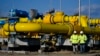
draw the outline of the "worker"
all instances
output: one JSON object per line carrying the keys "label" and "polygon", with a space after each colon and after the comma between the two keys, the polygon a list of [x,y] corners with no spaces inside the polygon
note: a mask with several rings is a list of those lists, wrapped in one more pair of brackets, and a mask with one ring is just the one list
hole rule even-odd
{"label": "worker", "polygon": [[74,54],[78,52],[78,45],[79,41],[78,38],[79,40],[78,36],[77,31],[74,31],[70,38],[70,42],[72,43],[73,51]]}
{"label": "worker", "polygon": [[83,53],[85,52],[85,45],[87,40],[87,36],[85,35],[83,31],[80,31],[79,40],[80,48],[80,52]]}

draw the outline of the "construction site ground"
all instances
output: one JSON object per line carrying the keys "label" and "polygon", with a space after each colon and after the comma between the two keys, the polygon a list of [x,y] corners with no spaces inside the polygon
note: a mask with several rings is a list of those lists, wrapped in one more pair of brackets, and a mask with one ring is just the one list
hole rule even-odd
{"label": "construction site ground", "polygon": [[75,54],[71,51],[65,51],[51,52],[36,52],[22,51],[0,51],[0,56],[100,56],[100,50],[92,50],[90,51],[82,54],[80,53]]}

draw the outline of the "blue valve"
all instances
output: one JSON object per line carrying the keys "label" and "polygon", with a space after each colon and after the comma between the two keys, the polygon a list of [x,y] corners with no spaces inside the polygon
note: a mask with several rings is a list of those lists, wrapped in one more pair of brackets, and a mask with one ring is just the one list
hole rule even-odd
{"label": "blue valve", "polygon": [[28,13],[26,11],[14,9],[11,9],[9,12],[9,16],[12,17],[28,17]]}

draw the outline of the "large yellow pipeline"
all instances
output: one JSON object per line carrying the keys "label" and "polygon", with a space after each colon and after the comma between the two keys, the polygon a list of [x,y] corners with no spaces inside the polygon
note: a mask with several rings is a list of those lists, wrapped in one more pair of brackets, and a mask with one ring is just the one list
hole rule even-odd
{"label": "large yellow pipeline", "polygon": [[90,19],[89,21],[90,25],[93,25],[100,24],[100,19]]}
{"label": "large yellow pipeline", "polygon": [[79,24],[79,18],[78,20],[79,16],[68,16],[64,15],[64,13],[60,11],[59,13],[59,11],[57,12],[53,15],[49,14],[44,15],[43,22],[44,23],[50,23],[48,24],[54,23],[58,23],[69,22],[73,24],[73,26],[75,22],[78,22],[78,24],[82,26],[83,27],[87,27],[88,25],[87,24],[88,20],[86,16],[81,16],[80,18],[80,22]]}
{"label": "large yellow pipeline", "polygon": [[[14,25],[5,24],[3,28],[5,31],[10,31],[11,32],[15,31],[20,32],[34,32],[37,33],[35,32],[39,33],[43,33],[41,32],[46,33],[65,33],[71,35],[74,29],[73,29],[72,25],[68,24],[44,24],[30,23],[16,23],[18,24]],[[93,28],[85,27],[80,29],[84,31],[84,33],[89,34],[100,34],[100,29],[99,31],[100,28],[97,27]]]}
{"label": "large yellow pipeline", "polygon": [[95,18],[93,19],[88,20],[87,16],[80,16],[80,22],[79,24],[79,18],[78,20],[79,16],[68,16],[64,15],[64,13],[60,11],[57,12],[56,11],[54,15],[49,14],[45,14],[43,19],[43,23],[50,23],[48,24],[54,23],[58,23],[69,22],[73,24],[73,26],[75,22],[78,22],[78,24],[82,26],[83,27],[88,27],[88,23],[90,23],[90,25],[93,25],[100,24],[100,19]]}
{"label": "large yellow pipeline", "polygon": [[69,33],[67,34],[72,34],[73,28],[71,24],[45,24],[31,23],[17,23],[14,25],[10,25],[7,23],[6,23],[3,28],[5,31],[10,31],[11,32],[15,31],[20,32],[36,32],[34,33],[38,32],[42,33],[40,32],[47,33],[52,33],[50,32],[55,33],[67,33],[65,34]]}
{"label": "large yellow pipeline", "polygon": [[[18,21],[21,23],[17,23],[13,25],[9,25],[8,23],[5,24],[3,28],[5,31],[10,31],[11,32],[15,31],[20,32],[27,32],[42,33],[42,32],[45,33],[52,33],[50,32],[55,33],[65,33],[70,35],[71,33],[72,35],[73,30],[78,30],[78,31],[82,30],[87,34],[99,34],[100,32],[99,30],[100,28],[89,28],[87,24],[88,23],[88,20],[86,16],[81,16],[80,21],[80,23],[79,23],[78,19],[78,16],[65,16],[63,12],[56,12],[54,15],[48,14],[45,15],[43,19],[43,23],[42,24],[36,23],[28,23],[28,22],[27,18],[23,18],[19,20],[21,21]],[[89,21],[92,25],[92,22],[94,25],[94,21],[97,23],[99,23],[99,20],[91,20]],[[38,20],[36,21],[38,22],[42,22],[42,20],[40,19]],[[72,24],[67,24],[69,23],[65,24],[64,25],[65,22],[69,22]],[[78,23],[77,25],[74,25],[76,21],[77,23],[78,21]],[[64,23],[62,24],[53,24],[55,23]],[[79,24],[80,24],[81,25],[78,25]]]}
{"label": "large yellow pipeline", "polygon": [[91,35],[95,34],[93,35],[97,34],[100,35],[100,28],[98,27],[92,28],[86,27],[81,29],[85,32],[83,33],[89,34],[93,34]]}

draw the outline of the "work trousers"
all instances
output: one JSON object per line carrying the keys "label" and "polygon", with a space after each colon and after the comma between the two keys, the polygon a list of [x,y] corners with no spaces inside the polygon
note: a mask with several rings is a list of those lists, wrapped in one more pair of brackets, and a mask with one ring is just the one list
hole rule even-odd
{"label": "work trousers", "polygon": [[78,52],[78,44],[72,44],[73,48],[73,52],[76,53]]}
{"label": "work trousers", "polygon": [[83,53],[85,52],[85,44],[80,44],[80,52]]}

